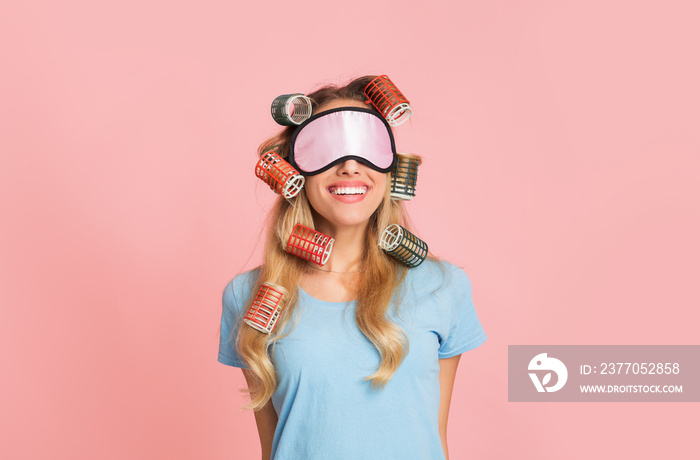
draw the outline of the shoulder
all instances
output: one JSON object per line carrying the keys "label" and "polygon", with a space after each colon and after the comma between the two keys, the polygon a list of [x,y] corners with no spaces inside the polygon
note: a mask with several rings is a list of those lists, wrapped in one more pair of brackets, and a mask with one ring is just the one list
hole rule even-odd
{"label": "shoulder", "polygon": [[439,291],[445,289],[450,290],[471,288],[471,284],[469,278],[464,270],[458,266],[445,260],[431,258],[425,260],[422,264],[417,267],[409,269],[406,276],[406,283],[422,290]]}
{"label": "shoulder", "polygon": [[224,289],[223,296],[223,300],[224,306],[231,308],[235,306],[241,306],[248,298],[257,280],[260,271],[260,267],[236,275],[232,280],[228,282]]}

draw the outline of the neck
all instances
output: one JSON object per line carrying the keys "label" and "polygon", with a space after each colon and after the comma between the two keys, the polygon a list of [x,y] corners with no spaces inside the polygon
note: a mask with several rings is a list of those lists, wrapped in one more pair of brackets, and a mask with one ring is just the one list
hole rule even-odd
{"label": "neck", "polygon": [[332,225],[326,221],[317,221],[317,230],[334,238],[335,242],[328,262],[324,265],[323,269],[338,272],[345,272],[361,270],[361,262],[364,249],[365,237],[368,225],[368,223],[356,226],[344,226],[340,227]]}

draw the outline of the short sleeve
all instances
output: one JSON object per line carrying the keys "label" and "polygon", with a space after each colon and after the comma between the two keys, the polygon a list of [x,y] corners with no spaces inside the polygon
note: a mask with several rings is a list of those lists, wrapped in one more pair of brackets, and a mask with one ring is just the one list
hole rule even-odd
{"label": "short sleeve", "polygon": [[446,274],[446,284],[441,293],[449,312],[449,324],[447,328],[447,335],[441,338],[438,353],[439,359],[453,357],[480,346],[488,338],[478,318],[472,299],[471,283],[465,272],[457,267],[448,270]]}
{"label": "short sleeve", "polygon": [[236,350],[236,334],[239,328],[242,315],[241,313],[244,306],[244,302],[243,293],[235,289],[242,283],[242,274],[227,284],[223,292],[222,301],[221,329],[220,336],[218,358],[218,362],[227,365],[242,368],[248,368],[243,359]]}

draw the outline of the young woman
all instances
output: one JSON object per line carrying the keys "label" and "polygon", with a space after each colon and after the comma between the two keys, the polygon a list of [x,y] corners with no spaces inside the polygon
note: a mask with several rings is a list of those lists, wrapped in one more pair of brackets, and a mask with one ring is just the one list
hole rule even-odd
{"label": "young woman", "polygon": [[[327,86],[307,96],[313,101],[313,117],[298,127],[289,127],[260,146],[260,154],[277,145],[277,152],[300,170],[306,180],[302,191],[291,200],[279,197],[270,216],[263,266],[235,277],[224,289],[219,362],[243,368],[259,433],[263,459],[447,459],[446,429],[451,395],[460,354],[480,345],[487,339],[473,307],[469,279],[460,268],[432,257],[411,269],[382,250],[378,244],[383,230],[395,223],[407,227],[403,206],[390,197],[390,171],[396,156],[391,129],[379,112],[366,102],[365,87],[375,77],[367,75],[341,87]],[[260,287],[266,281],[286,288],[285,304],[272,334],[261,333],[242,321]],[[299,223],[336,239],[329,259],[322,267],[285,251],[290,233]]]}

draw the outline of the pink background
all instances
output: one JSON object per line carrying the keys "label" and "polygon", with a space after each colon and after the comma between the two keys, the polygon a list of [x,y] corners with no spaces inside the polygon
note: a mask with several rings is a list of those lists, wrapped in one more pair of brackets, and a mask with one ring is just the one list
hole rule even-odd
{"label": "pink background", "polygon": [[591,1],[343,2],[297,2],[153,1],[100,2],[71,0],[8,2],[0,10],[0,152],[1,231],[0,240],[0,457],[11,459],[192,459],[257,458],[259,449],[252,412],[241,412],[241,371],[216,363],[221,292],[228,279],[259,262],[261,223],[274,195],[252,174],[257,144],[278,129],[268,114],[273,97],[369,73],[387,73],[410,99],[416,115],[397,130],[398,150],[424,155],[416,199],[409,206],[416,228],[434,253],[463,266],[472,279],[477,310],[490,338],[484,346],[463,356],[452,405],[449,435],[452,459],[690,458],[697,454],[697,403],[507,403],[507,344],[697,344],[700,212],[700,123],[699,8],[694,1]]}

